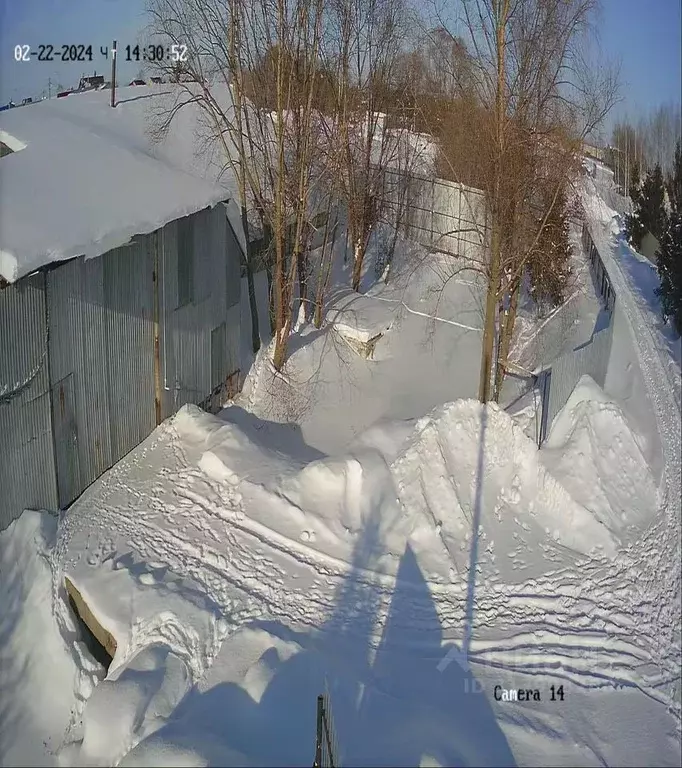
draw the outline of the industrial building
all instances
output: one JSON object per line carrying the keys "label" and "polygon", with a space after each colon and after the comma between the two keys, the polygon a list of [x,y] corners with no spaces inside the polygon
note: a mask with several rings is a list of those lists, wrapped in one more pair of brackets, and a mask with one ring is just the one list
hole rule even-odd
{"label": "industrial building", "polygon": [[36,104],[29,110],[11,110],[0,117],[0,140],[9,150],[0,160],[0,503],[0,531],[29,508],[62,509],[186,402],[217,409],[238,386],[240,331],[240,248],[237,216],[232,216],[226,186],[190,174],[146,146],[140,110],[119,105],[109,120],[104,95],[95,93]]}

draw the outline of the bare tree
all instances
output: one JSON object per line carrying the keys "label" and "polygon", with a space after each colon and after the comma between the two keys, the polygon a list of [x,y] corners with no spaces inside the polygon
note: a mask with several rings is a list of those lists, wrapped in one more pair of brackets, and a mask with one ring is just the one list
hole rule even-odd
{"label": "bare tree", "polygon": [[221,146],[224,162],[235,178],[247,244],[246,265],[252,309],[254,344],[257,348],[257,318],[253,286],[250,226],[259,225],[272,261],[272,301],[274,305],[274,343],[273,364],[278,371],[285,364],[297,279],[301,275],[313,193],[320,166],[313,160],[316,146],[313,101],[316,86],[323,13],[323,0],[150,0],[150,33],[186,50],[186,61],[165,65],[178,87],[173,106],[164,113],[161,130],[167,129],[180,110],[193,104],[202,111],[212,138]]}
{"label": "bare tree", "polygon": [[351,284],[354,290],[359,290],[364,259],[370,236],[382,213],[386,169],[394,165],[401,150],[401,131],[390,130],[385,118],[394,105],[393,68],[399,60],[401,43],[408,33],[409,15],[405,0],[333,0],[328,7],[329,21],[325,56],[338,75],[334,115],[336,155],[341,194],[347,212],[347,232],[353,257]]}
{"label": "bare tree", "polygon": [[[573,171],[584,139],[599,125],[617,98],[617,72],[609,67],[594,73],[583,46],[594,7],[594,0],[463,0],[463,17],[466,43],[473,55],[472,83],[481,117],[477,139],[483,149],[479,185],[486,194],[490,224],[489,254],[485,266],[487,285],[485,307],[479,397],[483,403],[499,395],[501,379],[496,370],[499,364],[504,369],[512,335],[521,281],[530,260],[537,257],[540,239]],[[449,29],[447,23],[441,18],[441,27]]]}
{"label": "bare tree", "polygon": [[626,192],[631,188],[629,175],[635,164],[645,173],[652,170],[656,164],[660,164],[665,173],[670,171],[676,143],[682,135],[682,114],[679,104],[668,103],[661,105],[649,113],[640,113],[635,120],[630,120],[627,115],[615,123],[612,134],[610,163],[614,171],[616,183]]}

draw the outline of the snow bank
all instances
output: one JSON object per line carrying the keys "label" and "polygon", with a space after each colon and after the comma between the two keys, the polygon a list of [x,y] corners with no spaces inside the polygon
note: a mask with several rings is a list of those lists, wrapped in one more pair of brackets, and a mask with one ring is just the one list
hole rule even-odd
{"label": "snow bank", "polygon": [[[622,531],[609,531],[595,511],[570,493],[558,471],[549,471],[533,443],[503,410],[467,399],[439,407],[422,419],[374,425],[343,453],[327,457],[305,445],[297,426],[265,423],[234,405],[215,417],[188,405],[97,482],[65,514],[55,553],[58,582],[67,574],[86,599],[93,613],[117,638],[117,652],[108,675],[85,704],[59,755],[67,764],[282,764],[308,764],[313,746],[316,695],[329,684],[339,736],[348,764],[484,764],[511,764],[512,757],[497,718],[511,735],[516,732],[490,696],[472,697],[475,671],[493,686],[503,678],[513,688],[513,675],[561,670],[575,698],[615,677],[623,685],[638,685],[632,659],[640,660],[650,687],[661,683],[647,656],[631,637],[631,624],[620,613],[614,634],[573,633],[590,622],[582,603],[618,561]],[[476,620],[470,670],[454,662],[440,672],[439,661],[461,640],[470,584],[475,584]],[[564,415],[567,436],[601,415],[599,409],[575,410],[598,400],[585,383]],[[629,599],[618,591],[600,594],[605,616]],[[536,732],[529,744],[517,733],[522,756],[539,750]],[[604,482],[603,494],[612,510],[621,489]],[[620,433],[626,456],[631,443]],[[562,741],[567,756],[578,754]]]}
{"label": "snow bank", "polygon": [[582,179],[581,192],[581,199],[588,220],[597,223],[605,228],[609,230],[610,234],[616,235],[620,231],[619,216],[618,212],[606,203],[602,194],[604,190],[602,186],[598,186],[594,180],[588,177]]}
{"label": "snow bank", "polygon": [[[69,647],[53,618],[52,575],[49,559],[57,528],[57,520],[46,513],[26,512],[0,535],[0,745],[0,765],[55,765],[55,754],[72,719],[79,695],[89,695],[92,685],[93,664],[80,675],[86,658],[75,659],[77,649]],[[72,623],[69,630],[75,635],[75,628]]]}
{"label": "snow bank", "polygon": [[[617,544],[603,524],[575,501],[538,461],[536,447],[504,411],[468,400],[442,407],[417,422],[376,428],[344,455],[307,460],[252,440],[247,426],[229,423],[231,408],[221,420],[187,405],[157,437],[161,445],[149,449],[153,467],[169,449],[183,460],[168,467],[171,488],[162,490],[144,470],[117,468],[114,477],[121,486],[102,507],[99,521],[91,520],[89,491],[67,516],[68,551],[90,550],[89,558],[67,559],[63,570],[75,584],[102,625],[114,635],[119,646],[111,670],[119,670],[143,643],[164,641],[181,658],[194,658],[193,677],[199,678],[225,629],[221,621],[222,592],[210,586],[206,603],[193,579],[200,578],[206,590],[206,575],[188,570],[189,560],[178,551],[181,581],[166,571],[168,553],[180,542],[176,533],[170,540],[170,529],[182,531],[182,551],[191,559],[206,560],[206,545],[224,538],[223,526],[228,523],[316,567],[327,561],[339,567],[351,562],[358,542],[372,530],[372,571],[395,575],[396,557],[409,542],[429,581],[446,584],[468,569],[473,519],[478,518],[485,543],[478,567],[509,582],[545,567],[542,563],[526,563],[515,547],[519,531],[549,557],[563,557],[562,553],[586,554],[597,551],[612,556]],[[87,540],[109,517],[118,521],[104,548],[93,552]],[[181,480],[182,467],[193,468],[195,489],[182,491],[183,504],[169,501],[189,480]],[[124,498],[139,511],[133,516],[122,511]],[[224,555],[213,566],[223,574]],[[150,562],[149,547],[158,562]]]}
{"label": "snow bank", "polygon": [[325,320],[338,332],[348,338],[361,343],[365,343],[379,335],[388,332],[394,322],[397,306],[380,302],[373,298],[349,290],[333,297],[329,303]]}
{"label": "snow bank", "polygon": [[549,437],[542,451],[543,461],[575,497],[616,535],[623,536],[629,526],[643,527],[656,517],[657,505],[657,484],[642,452],[642,439],[630,429],[621,408],[588,376],[583,376],[566,404],[555,420]]}
{"label": "snow bank", "polygon": [[164,645],[151,644],[142,650],[123,668],[109,675],[104,681],[99,684],[88,701],[83,716],[83,737],[81,742],[69,745],[61,754],[62,762],[78,765],[115,765],[142,739],[162,726],[191,687],[191,678],[185,664]]}
{"label": "snow bank", "polygon": [[120,88],[115,110],[108,105],[110,93],[97,91],[45,101],[22,109],[7,110],[0,115],[0,127],[26,147],[2,158],[0,165],[0,188],[3,194],[0,209],[0,276],[12,282],[45,264],[78,256],[94,257],[127,243],[133,235],[150,233],[172,220],[186,216],[230,197],[230,189],[217,171],[219,159],[204,148],[202,161],[197,161],[197,110],[181,111],[176,124],[164,143],[156,146],[148,134],[152,112],[170,109],[173,86]]}

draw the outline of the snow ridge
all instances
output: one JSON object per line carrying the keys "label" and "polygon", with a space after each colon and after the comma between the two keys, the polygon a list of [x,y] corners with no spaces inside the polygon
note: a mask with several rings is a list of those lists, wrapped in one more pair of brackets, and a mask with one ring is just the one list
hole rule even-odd
{"label": "snow ridge", "polygon": [[[615,212],[608,210],[600,197],[601,210],[595,211],[594,201],[597,194],[593,186],[583,191],[590,233],[599,252],[616,294],[616,299],[628,324],[649,397],[654,407],[657,431],[660,436],[664,459],[664,467],[659,489],[660,516],[636,546],[630,548],[632,563],[656,610],[656,631],[652,633],[653,649],[669,657],[671,649],[673,657],[670,661],[676,668],[676,682],[679,687],[679,671],[682,658],[680,639],[682,620],[680,601],[682,578],[678,568],[671,564],[680,562],[681,550],[680,536],[681,474],[682,464],[680,393],[678,383],[669,365],[669,357],[635,298],[631,286],[614,254],[621,236]],[[680,695],[679,689],[670,708],[678,720],[678,733],[682,733]],[[659,656],[659,663],[666,664],[665,660]]]}

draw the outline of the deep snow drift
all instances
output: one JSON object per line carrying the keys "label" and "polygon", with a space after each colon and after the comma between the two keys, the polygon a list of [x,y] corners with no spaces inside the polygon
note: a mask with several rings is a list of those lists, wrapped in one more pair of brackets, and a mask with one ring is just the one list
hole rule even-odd
{"label": "deep snow drift", "polygon": [[73,715],[82,699],[90,694],[99,674],[97,665],[78,640],[75,626],[66,610],[55,618],[52,597],[53,574],[48,560],[56,539],[57,520],[49,515],[27,511],[0,536],[0,764],[5,765],[36,765],[51,764],[72,724]]}
{"label": "deep snow drift", "polygon": [[[457,260],[426,251],[410,241],[399,240],[388,282],[378,281],[373,273],[373,252],[380,244],[372,240],[365,264],[361,296],[351,296],[345,288],[332,292],[327,305],[326,324],[319,330],[307,325],[291,341],[285,375],[273,375],[264,349],[244,387],[242,399],[246,409],[264,420],[299,424],[304,442],[326,453],[339,453],[370,425],[382,420],[399,420],[426,415],[434,406],[477,394],[483,295],[473,272],[460,269]],[[383,332],[370,359],[364,360],[347,345],[346,338],[365,341]],[[350,266],[338,258],[338,274],[332,275],[332,285],[348,285]]]}
{"label": "deep snow drift", "polygon": [[[434,258],[416,275],[397,260],[388,283],[369,287],[355,319],[342,292],[330,300],[329,325],[293,335],[291,365],[274,377],[263,352],[255,362],[239,403],[214,416],[186,406],[90,488],[64,515],[57,530],[51,517],[29,512],[0,535],[0,762],[75,765],[311,765],[314,753],[316,696],[329,690],[342,765],[679,765],[680,721],[679,513],[671,505],[675,403],[664,368],[666,359],[625,280],[616,285],[627,321],[641,333],[635,337],[643,377],[656,397],[656,422],[645,435],[613,399],[584,377],[553,425],[546,447],[538,451],[527,424],[532,405],[511,414],[466,398],[477,382],[481,294],[475,279],[448,271],[450,266]],[[106,678],[79,638],[62,587],[65,574],[75,583],[100,623],[117,637],[117,651]],[[383,328],[373,359],[363,360],[340,339],[343,325],[369,334]],[[619,230],[610,210],[595,198],[587,212],[604,249]],[[647,463],[647,445],[655,431],[665,446],[666,471],[660,484]],[[527,701],[504,701],[501,692],[521,688],[538,692]],[[584,327],[548,335],[566,342]],[[400,244],[404,265],[411,264],[410,244]]]}
{"label": "deep snow drift", "polygon": [[[374,426],[341,455],[329,458],[304,445],[295,427],[261,422],[235,406],[214,417],[188,405],[86,492],[65,515],[51,556],[56,614],[63,623],[68,612],[57,585],[65,573],[76,584],[102,625],[115,634],[119,646],[108,676],[86,700],[69,650],[55,656],[66,678],[56,693],[80,715],[61,735],[59,758],[63,764],[182,765],[310,764],[314,748],[315,698],[328,685],[345,764],[597,764],[652,759],[672,765],[677,748],[674,657],[668,644],[667,615],[646,601],[646,584],[653,562],[638,550],[642,528],[652,522],[639,509],[623,510],[622,486],[613,481],[626,454],[643,498],[652,483],[621,413],[587,381],[559,418],[549,451],[541,453],[505,411],[466,400],[439,407],[422,419]],[[562,446],[601,470],[601,495],[593,509],[570,492],[556,469]],[[600,441],[581,440],[580,433],[601,430],[605,418],[626,448],[603,457]],[[542,702],[505,703],[494,700],[495,686],[538,688]],[[608,738],[585,726],[604,709],[613,714]],[[26,515],[0,538],[9,548],[25,538]],[[565,701],[550,702],[551,685],[564,685]],[[467,617],[473,626],[467,657],[462,657]],[[25,723],[12,729],[18,742],[32,732]],[[28,642],[25,651],[32,663],[41,646]],[[2,718],[0,731],[6,739],[11,721]]]}

